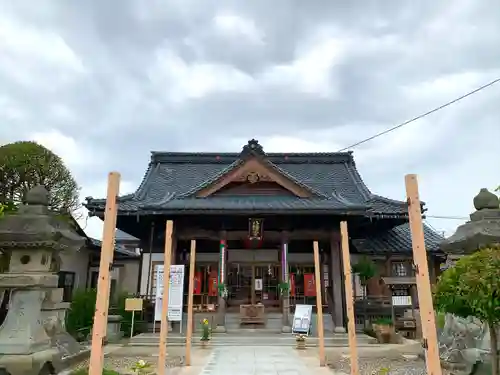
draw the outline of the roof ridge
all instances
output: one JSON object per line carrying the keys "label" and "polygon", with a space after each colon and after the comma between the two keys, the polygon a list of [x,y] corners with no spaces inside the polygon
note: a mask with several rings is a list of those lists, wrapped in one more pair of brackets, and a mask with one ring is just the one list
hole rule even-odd
{"label": "roof ridge", "polygon": [[[196,163],[219,164],[231,163],[240,158],[241,153],[215,152],[169,152],[151,151],[151,163]],[[296,163],[300,164],[305,163],[323,163],[327,164],[331,163],[335,164],[340,163],[353,162],[353,156],[352,152],[330,152],[332,153],[323,152],[321,153],[266,153],[264,157],[274,163],[288,163],[292,164]]]}

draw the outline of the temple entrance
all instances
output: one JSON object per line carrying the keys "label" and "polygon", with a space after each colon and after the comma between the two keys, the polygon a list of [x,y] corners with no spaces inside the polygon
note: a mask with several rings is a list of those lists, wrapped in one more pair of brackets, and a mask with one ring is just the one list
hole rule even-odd
{"label": "temple entrance", "polygon": [[227,280],[228,295],[227,304],[228,311],[239,311],[240,305],[252,305],[261,304],[265,306],[266,311],[279,311],[280,305],[279,283],[280,277],[280,266],[276,264],[246,263],[228,263]]}

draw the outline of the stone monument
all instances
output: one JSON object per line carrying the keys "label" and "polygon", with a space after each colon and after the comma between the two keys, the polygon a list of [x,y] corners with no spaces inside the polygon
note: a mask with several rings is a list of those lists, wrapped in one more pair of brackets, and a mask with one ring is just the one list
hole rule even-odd
{"label": "stone monument", "polygon": [[[475,317],[461,318],[448,313],[445,318],[445,324],[439,339],[440,355],[443,367],[449,369],[453,374],[468,375],[473,373],[477,375],[490,372],[489,356],[490,348],[489,328]],[[441,248],[447,255],[445,268],[451,267],[462,256],[471,254],[481,248],[500,243],[500,205],[499,198],[494,194],[483,188],[473,201],[476,211],[470,215],[470,221],[458,227],[455,233],[441,244]]]}
{"label": "stone monument", "polygon": [[0,219],[0,248],[10,256],[10,262],[7,272],[0,274],[0,291],[10,290],[10,296],[8,312],[4,322],[0,327],[0,374],[21,375],[42,375],[55,373],[65,367],[71,359],[79,356],[84,352],[79,344],[65,331],[65,315],[70,303],[62,302],[62,289],[57,288],[60,263],[59,252],[64,251],[75,251],[83,247],[84,241],[70,225],[67,219],[48,211],[48,192],[43,186],[37,186],[28,192],[25,202],[16,213],[5,215]]}

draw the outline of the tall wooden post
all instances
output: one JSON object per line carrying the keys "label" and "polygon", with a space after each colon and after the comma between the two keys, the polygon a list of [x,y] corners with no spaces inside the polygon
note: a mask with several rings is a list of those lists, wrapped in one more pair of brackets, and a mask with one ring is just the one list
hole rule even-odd
{"label": "tall wooden post", "polygon": [[316,293],[317,315],[318,338],[319,340],[319,352],[320,366],[325,366],[326,362],[324,342],[324,333],[323,314],[322,293],[321,273],[319,257],[319,246],[318,241],[314,241],[313,246],[315,269],[315,279]]}
{"label": "tall wooden post", "polygon": [[417,288],[420,310],[421,323],[423,332],[424,341],[427,352],[426,361],[427,373],[430,375],[441,375],[441,371],[435,319],[435,314],[433,306],[427,256],[422,220],[421,204],[419,196],[417,176],[413,174],[405,175],[406,195],[407,193],[409,219],[412,239],[413,256],[416,267],[417,279]]}
{"label": "tall wooden post", "polygon": [[343,265],[346,303],[348,324],[348,335],[350,352],[351,370],[351,375],[358,375],[359,371],[356,337],[355,328],[355,319],[353,301],[353,289],[351,265],[350,261],[349,240],[347,222],[343,220],[340,224],[341,236],[341,245]]}
{"label": "tall wooden post", "polygon": [[119,193],[120,178],[120,174],[116,172],[111,172],[108,176],[108,185],[104,221],[102,245],[101,251],[96,305],[92,337],[91,354],[89,368],[89,375],[101,375],[103,370],[103,342],[106,335],[107,320],[109,304],[110,282],[110,271],[112,266],[115,243],[115,232],[117,216],[117,209],[116,200]]}
{"label": "tall wooden post", "polygon": [[167,319],[168,313],[168,307],[170,280],[170,272],[172,248],[173,220],[167,220],[166,224],[165,241],[164,260],[163,283],[162,308],[159,351],[157,375],[165,375],[166,371],[167,339],[168,331],[168,323]]}
{"label": "tall wooden post", "polygon": [[191,353],[193,325],[193,299],[194,287],[195,267],[196,245],[196,240],[191,240],[190,257],[189,281],[188,302],[187,332],[186,335],[186,366],[191,366]]}

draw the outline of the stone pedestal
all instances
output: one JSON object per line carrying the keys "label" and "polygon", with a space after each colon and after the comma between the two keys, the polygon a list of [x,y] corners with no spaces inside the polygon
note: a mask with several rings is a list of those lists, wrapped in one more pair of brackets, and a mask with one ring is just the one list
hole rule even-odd
{"label": "stone pedestal", "polygon": [[115,343],[121,340],[123,336],[123,334],[121,331],[121,322],[123,319],[121,315],[109,315],[107,321],[107,335],[108,342],[113,343]]}
{"label": "stone pedestal", "polygon": [[60,370],[66,359],[78,355],[83,349],[65,330],[65,315],[70,303],[62,302],[62,289],[57,288],[60,263],[59,252],[80,248],[85,242],[69,225],[68,219],[57,217],[48,211],[48,192],[42,187],[37,187],[28,192],[25,205],[21,206],[16,214],[6,215],[0,220],[0,247],[10,255],[10,264],[7,272],[0,274],[0,290],[11,290],[9,309],[4,322],[0,328],[0,368],[13,375],[49,374]]}
{"label": "stone pedestal", "polygon": [[225,299],[220,296],[219,295],[218,302],[219,304],[217,316],[217,325],[214,331],[216,333],[226,333],[225,323],[226,307],[226,303]]}

